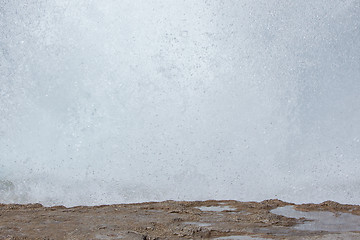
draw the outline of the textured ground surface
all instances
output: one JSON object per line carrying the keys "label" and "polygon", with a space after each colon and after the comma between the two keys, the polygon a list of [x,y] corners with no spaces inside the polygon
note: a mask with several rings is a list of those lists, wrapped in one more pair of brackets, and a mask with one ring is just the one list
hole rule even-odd
{"label": "textured ground surface", "polygon": [[[360,231],[335,231],[300,230],[295,226],[311,222],[305,218],[291,218],[271,213],[272,209],[293,204],[275,200],[268,200],[261,202],[214,201],[192,202],[177,202],[173,201],[88,207],[84,206],[66,208],[62,206],[50,207],[44,207],[40,204],[20,205],[0,205],[0,239],[130,239],[203,239],[334,239],[360,239]],[[333,212],[335,216],[345,213],[350,213],[355,216],[360,214],[360,206],[339,204],[334,202],[326,202],[319,204],[294,205],[295,209],[303,211],[322,211]],[[334,225],[334,230],[338,227]]]}

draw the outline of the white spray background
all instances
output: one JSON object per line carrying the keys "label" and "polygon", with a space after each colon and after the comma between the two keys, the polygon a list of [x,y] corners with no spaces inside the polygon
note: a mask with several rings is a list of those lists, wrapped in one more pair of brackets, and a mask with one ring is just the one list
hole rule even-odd
{"label": "white spray background", "polygon": [[11,203],[39,202],[48,205],[63,204],[69,206],[175,199],[180,200],[222,199],[259,200],[274,198],[295,202],[317,202],[328,200],[359,204],[360,161],[360,2],[356,0],[317,0],[313,1],[259,0],[224,1],[106,0],[39,0],[0,0],[0,202]]}

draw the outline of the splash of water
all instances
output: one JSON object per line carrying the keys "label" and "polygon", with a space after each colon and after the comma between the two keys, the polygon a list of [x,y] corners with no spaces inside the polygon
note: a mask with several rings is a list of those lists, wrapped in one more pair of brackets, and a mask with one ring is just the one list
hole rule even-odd
{"label": "splash of water", "polygon": [[262,200],[266,198],[278,198],[295,202],[332,200],[359,204],[358,178],[360,150],[360,4],[354,0],[329,1],[319,0],[308,3],[281,0],[263,1],[189,1],[136,0],[114,1],[24,0],[20,1],[0,1],[0,202],[39,202],[49,205],[57,204],[76,205],[175,199],[217,199]]}

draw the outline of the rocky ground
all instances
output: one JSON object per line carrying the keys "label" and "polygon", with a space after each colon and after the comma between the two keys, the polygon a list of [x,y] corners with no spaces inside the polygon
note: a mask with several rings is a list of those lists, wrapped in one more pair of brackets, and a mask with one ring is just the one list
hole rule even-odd
{"label": "rocky ground", "polygon": [[[159,239],[360,239],[360,219],[357,223],[357,217],[360,213],[360,206],[350,205],[344,205],[329,201],[319,204],[312,204],[296,205],[276,200],[268,200],[260,202],[216,201],[205,201],[183,202],[172,201],[96,206],[83,206],[68,208],[62,206],[44,207],[39,204],[18,205],[12,204],[0,204],[0,239],[112,239],[144,240]],[[303,217],[293,218],[272,213],[273,209],[293,205],[294,209],[305,212],[326,212],[342,219],[342,225],[346,225],[347,221],[352,224],[353,228],[344,228],[337,226],[335,222],[321,223]],[[315,229],[309,230],[299,228],[299,226],[313,226]],[[327,223],[327,230],[325,231],[320,227]]]}

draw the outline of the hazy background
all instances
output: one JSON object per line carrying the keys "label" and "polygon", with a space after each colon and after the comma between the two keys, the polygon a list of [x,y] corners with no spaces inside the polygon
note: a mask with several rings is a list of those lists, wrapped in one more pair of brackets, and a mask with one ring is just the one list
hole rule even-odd
{"label": "hazy background", "polygon": [[140,0],[0,0],[0,202],[10,203],[39,202],[47,205],[62,204],[69,206],[173,199],[179,200],[226,199],[247,200],[260,200],[275,198],[295,202],[317,202],[328,200],[360,204],[360,10],[360,2],[356,0],[316,0],[312,1],[268,0]]}

